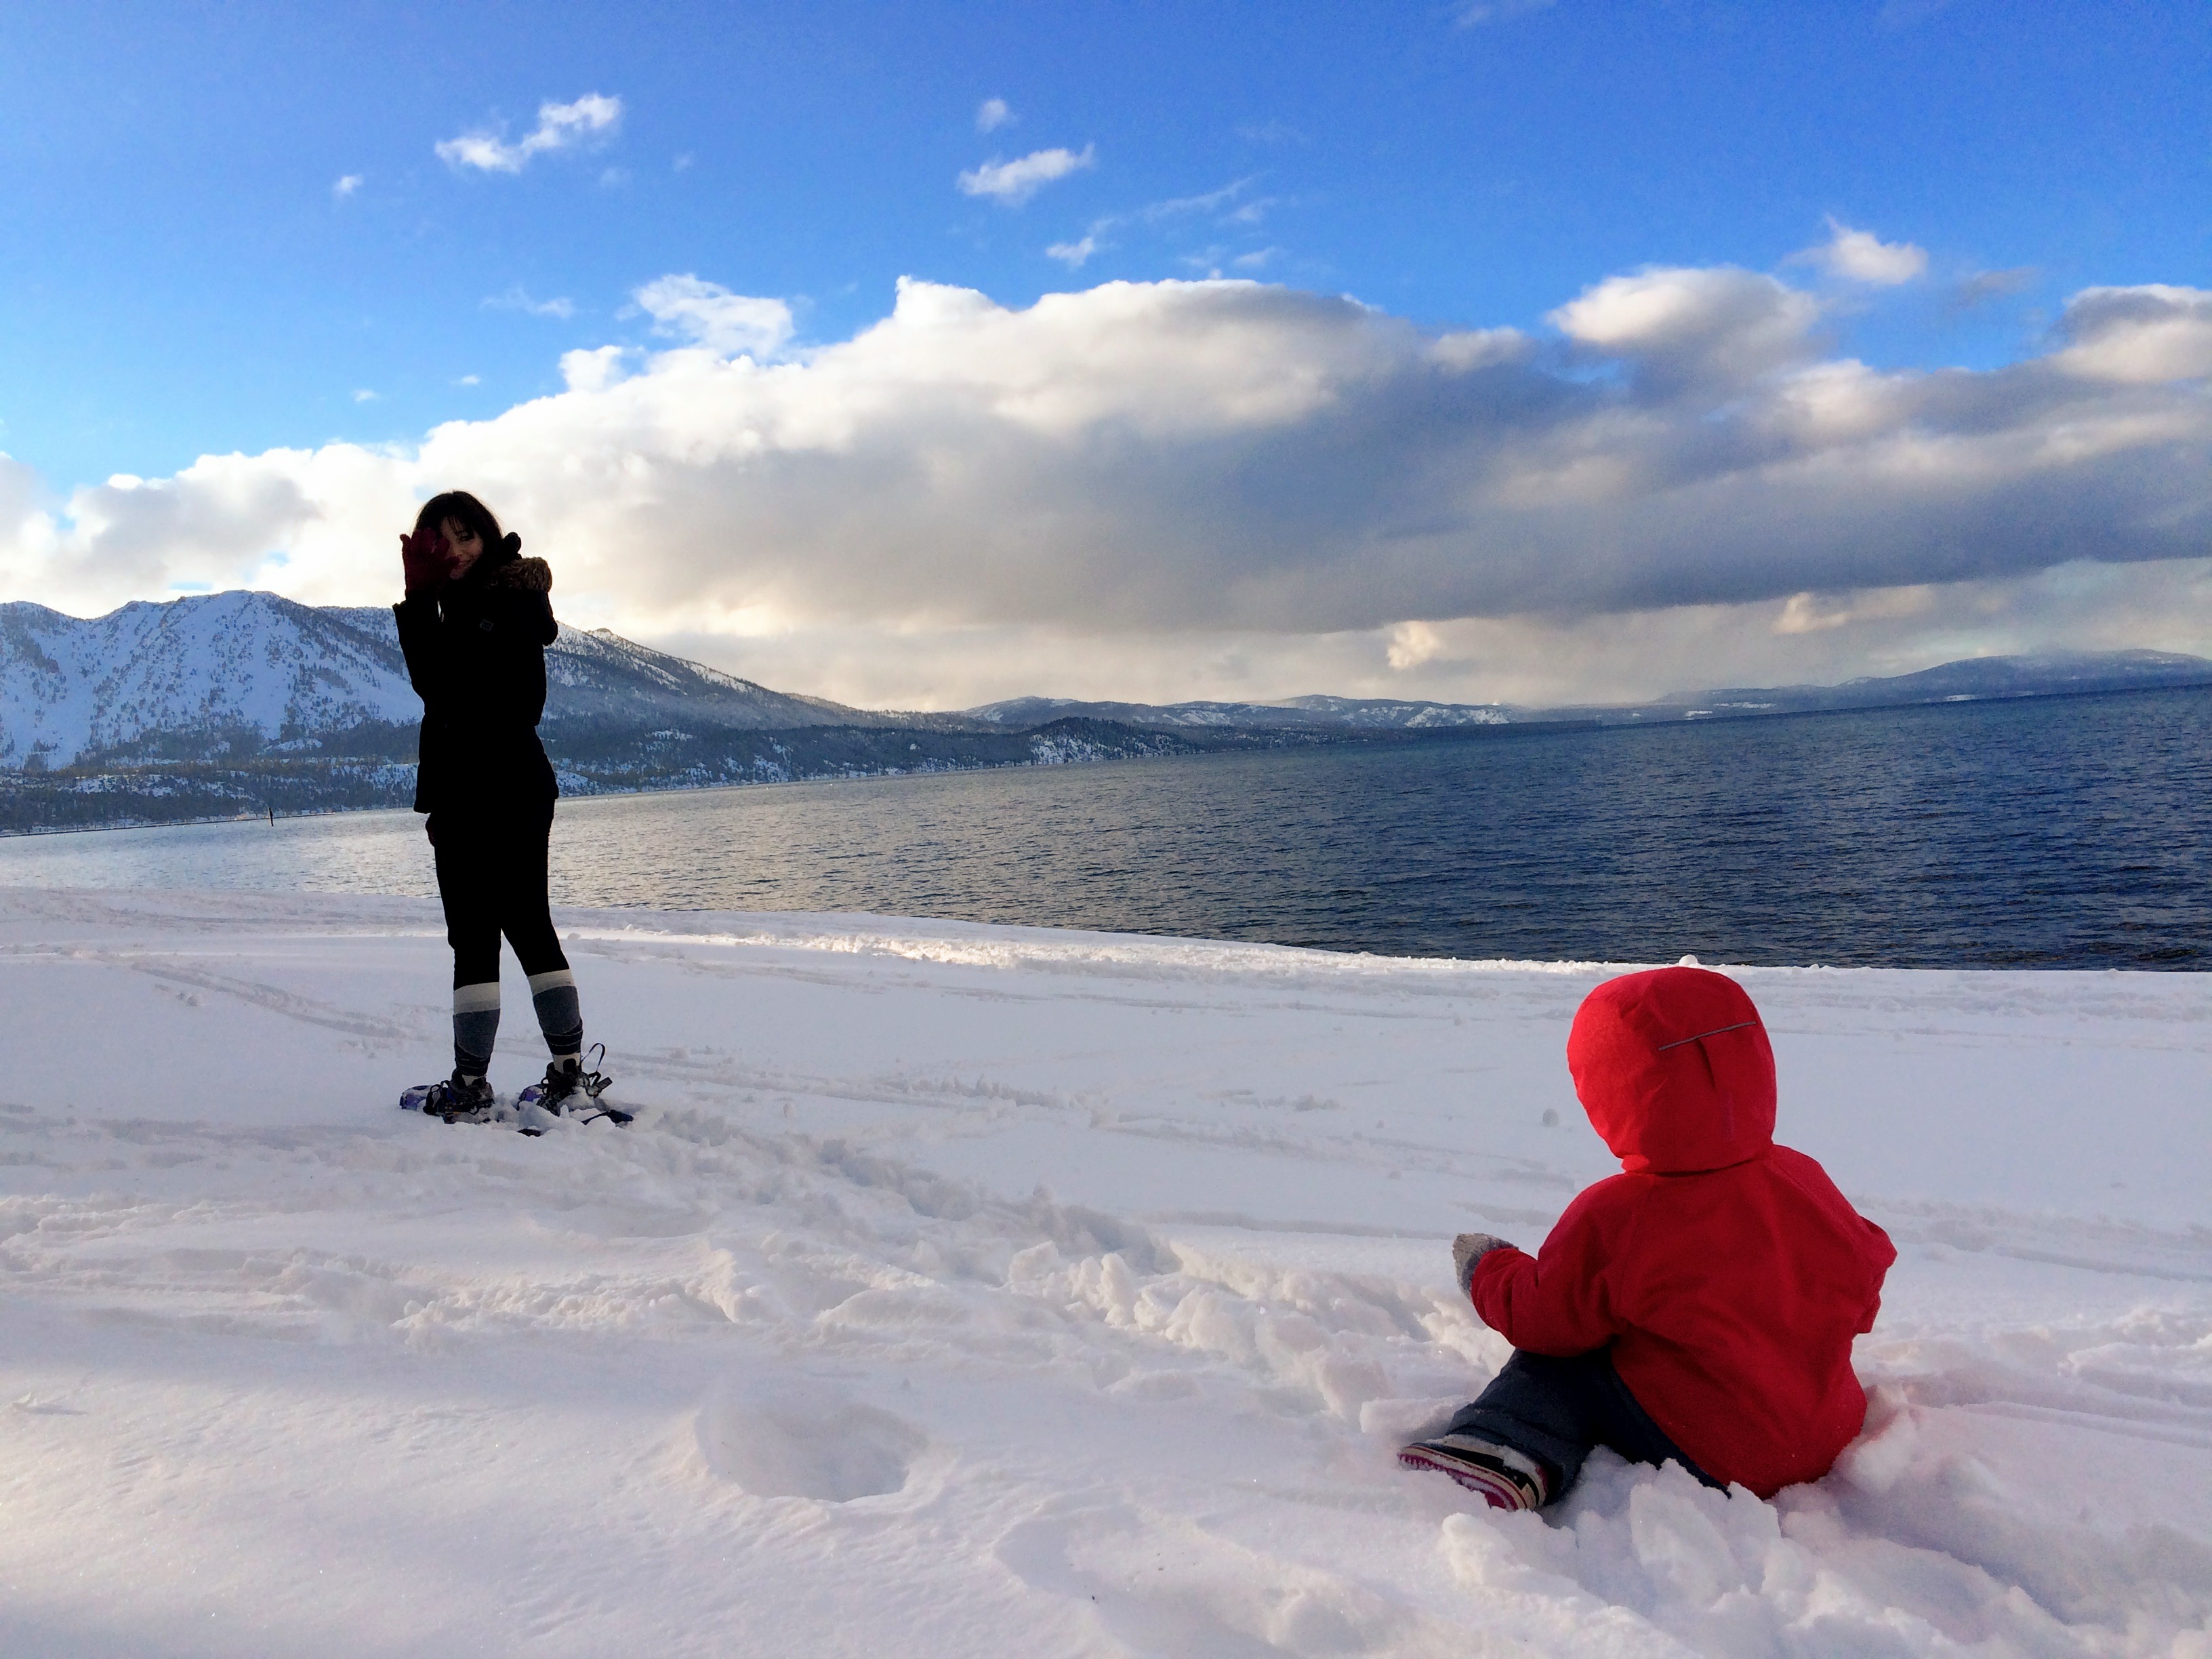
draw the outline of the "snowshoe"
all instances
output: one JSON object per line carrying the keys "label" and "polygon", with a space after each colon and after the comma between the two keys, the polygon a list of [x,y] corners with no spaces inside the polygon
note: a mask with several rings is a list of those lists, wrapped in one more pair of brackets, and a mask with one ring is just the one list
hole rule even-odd
{"label": "snowshoe", "polygon": [[478,1123],[495,1121],[497,1107],[495,1096],[487,1079],[465,1079],[458,1072],[450,1079],[406,1089],[400,1100],[401,1109],[441,1117],[447,1123],[465,1122]]}
{"label": "snowshoe", "polygon": [[1444,1474],[1466,1488],[1482,1496],[1492,1508],[1507,1511],[1540,1509],[1547,1499],[1549,1481],[1540,1464],[1515,1449],[1462,1434],[1446,1434],[1435,1439],[1406,1445],[1399,1453],[1399,1462],[1407,1468]]}
{"label": "snowshoe", "polygon": [[597,1044],[590,1050],[591,1066],[586,1066],[580,1058],[563,1063],[549,1063],[544,1079],[524,1088],[518,1104],[557,1115],[568,1115],[585,1123],[604,1119],[618,1125],[629,1123],[634,1115],[602,1101],[600,1097],[615,1079],[595,1068],[604,1063],[605,1044]]}

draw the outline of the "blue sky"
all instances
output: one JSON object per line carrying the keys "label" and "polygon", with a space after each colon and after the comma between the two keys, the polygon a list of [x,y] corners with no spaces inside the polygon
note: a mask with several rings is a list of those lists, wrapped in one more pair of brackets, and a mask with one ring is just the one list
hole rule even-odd
{"label": "blue sky", "polygon": [[[1529,325],[1601,276],[1647,264],[1771,265],[1820,239],[1824,215],[1923,246],[1943,274],[2022,270],[2020,290],[1966,312],[1932,289],[1850,320],[1852,346],[1875,362],[1989,362],[2011,356],[2071,288],[2201,277],[2212,249],[2212,28],[2197,6],[1555,4],[1469,23],[1451,5],[847,5],[165,6],[82,4],[19,11],[0,68],[9,198],[0,444],[59,487],[179,468],[200,453],[343,438],[399,439],[556,387],[560,350],[645,333],[620,314],[631,289],[666,270],[798,300],[804,335],[834,339],[884,313],[899,275],[975,286],[1008,305],[1102,279],[1186,276],[1218,266],[1360,299],[1430,325]],[[598,92],[623,100],[620,130],[589,151],[538,156],[520,177],[455,172],[433,148],[469,129],[532,130],[539,104]],[[956,176],[992,157],[1090,146],[1096,161],[1013,210],[957,193]],[[1112,228],[1079,271],[1045,256],[1104,218],[1153,210]],[[568,318],[495,308],[501,295],[574,307]],[[996,96],[1015,118],[985,135],[975,112]],[[1158,209],[1231,190],[1220,208]]]}
{"label": "blue sky", "polygon": [[[483,422],[568,386],[562,354],[601,347],[664,349],[684,327],[639,307],[641,288],[677,275],[790,307],[786,356],[846,341],[890,314],[899,277],[975,289],[1017,312],[1048,293],[1224,275],[1358,301],[1431,334],[1506,327],[1556,343],[1555,310],[1606,279],[1646,268],[1746,268],[1820,298],[1819,353],[1896,372],[1995,371],[2050,351],[2069,296],[2098,287],[2203,285],[2212,241],[2212,33],[2201,5],[2029,5],[1915,0],[1775,7],[1704,3],[849,5],[804,6],[77,5],[16,13],[0,57],[0,141],[9,189],[0,284],[0,441],[64,531],[71,492],[120,473],[167,479],[201,456],[331,445],[414,446],[440,422]],[[520,145],[554,106],[614,100],[505,172],[440,155],[465,137]],[[1920,262],[1897,282],[1847,281],[1814,252],[1850,230]],[[963,191],[988,164],[1059,151],[1080,161],[1024,197]]]}

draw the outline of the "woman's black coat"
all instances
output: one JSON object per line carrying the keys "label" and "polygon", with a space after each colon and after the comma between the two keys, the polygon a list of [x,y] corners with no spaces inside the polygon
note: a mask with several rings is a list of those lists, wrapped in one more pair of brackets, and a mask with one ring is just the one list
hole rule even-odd
{"label": "woman's black coat", "polygon": [[497,549],[435,595],[412,594],[395,607],[399,640],[413,687],[424,702],[415,811],[470,818],[530,817],[548,811],[559,790],[536,729],[547,696],[544,650],[558,635],[550,605],[550,572],[544,560],[500,556]]}

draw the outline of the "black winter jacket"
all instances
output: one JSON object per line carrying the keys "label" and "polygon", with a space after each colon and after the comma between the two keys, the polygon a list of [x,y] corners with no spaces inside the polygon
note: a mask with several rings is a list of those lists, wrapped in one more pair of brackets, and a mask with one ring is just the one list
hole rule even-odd
{"label": "black winter jacket", "polygon": [[537,730],[547,693],[543,648],[558,635],[550,605],[550,569],[541,558],[497,557],[495,551],[436,595],[411,595],[394,607],[399,639],[413,687],[424,702],[415,811],[467,817],[527,816],[548,811],[559,792]]}

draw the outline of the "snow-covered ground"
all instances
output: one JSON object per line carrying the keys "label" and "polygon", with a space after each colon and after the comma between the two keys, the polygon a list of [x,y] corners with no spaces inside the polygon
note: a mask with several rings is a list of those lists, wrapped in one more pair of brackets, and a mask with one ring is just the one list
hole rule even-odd
{"label": "snow-covered ground", "polygon": [[[412,900],[0,890],[0,976],[9,1030],[0,1124],[0,1651],[9,1655],[519,1653],[691,1655],[2212,1654],[2212,986],[2187,975],[1744,970],[1781,1059],[1784,1138],[1814,1154],[1901,1247],[1880,1323],[1857,1355],[1877,1399],[1868,1434],[1827,1480],[1766,1504],[1598,1455],[1574,1498],[1547,1516],[1494,1517],[1445,1480],[1400,1472],[1395,1445],[1472,1394],[1504,1353],[1452,1291],[1447,1240],[1475,1226],[1534,1244],[1574,1191],[1610,1167],[1574,1103],[1560,1054],[1571,1009],[1603,969],[1389,961],[1255,947],[848,917],[563,913],[590,1018],[639,1121],[526,1138],[399,1114],[398,1090],[442,1069],[447,959],[431,905]],[[543,1061],[517,982],[497,1081],[514,1088]]]}

